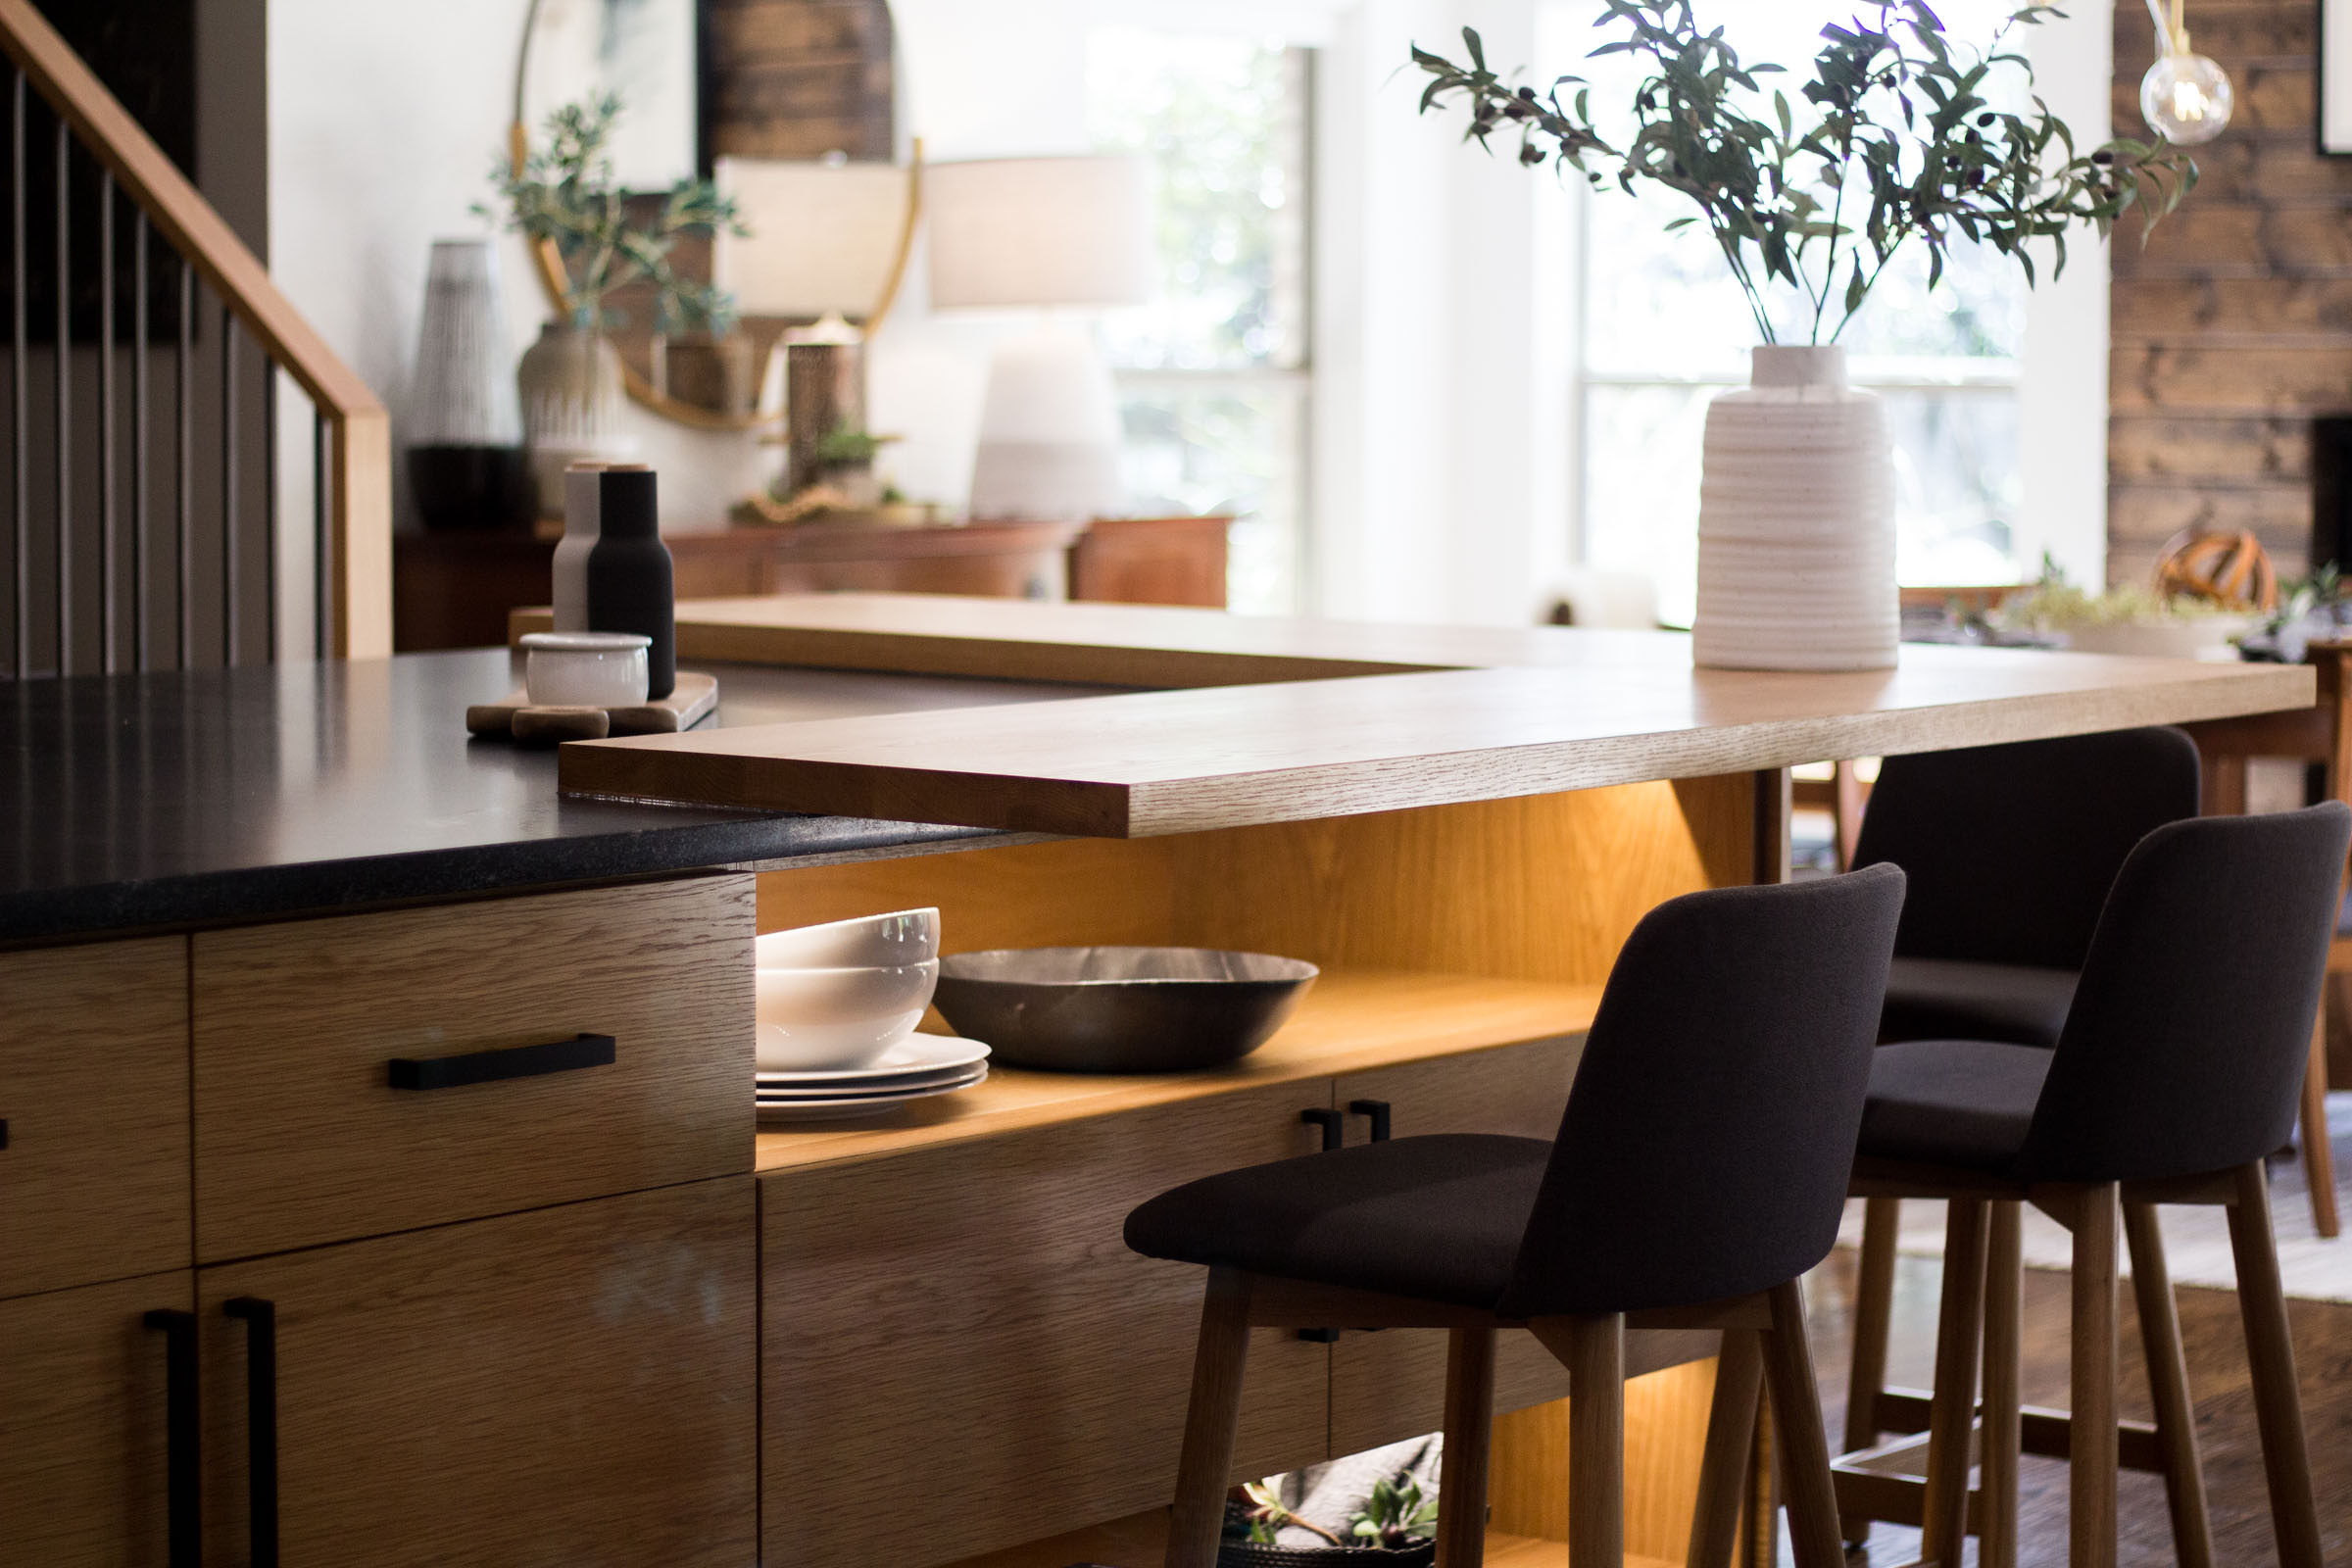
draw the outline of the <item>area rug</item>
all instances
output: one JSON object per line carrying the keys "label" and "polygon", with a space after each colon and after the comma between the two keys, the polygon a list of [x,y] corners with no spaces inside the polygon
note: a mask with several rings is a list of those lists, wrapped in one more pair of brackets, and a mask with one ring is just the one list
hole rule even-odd
{"label": "area rug", "polygon": [[[2314,1233],[2301,1160],[2281,1157],[2271,1162],[2273,1217],[2285,1292],[2293,1298],[2352,1303],[2352,1230],[2330,1242]],[[2159,1210],[2168,1265],[2176,1285],[2233,1289],[2236,1280],[2223,1208],[2170,1206]],[[2071,1234],[2036,1210],[2026,1210],[2021,1248],[2027,1267],[2063,1271],[2071,1267]],[[1941,1256],[1944,1229],[1942,1202],[1905,1201],[1897,1248],[1905,1255]],[[2329,1096],[2330,1133],[2341,1186],[2352,1179],[2352,1092]],[[1849,1201],[1839,1245],[1858,1248],[1862,1229],[1862,1203]]]}

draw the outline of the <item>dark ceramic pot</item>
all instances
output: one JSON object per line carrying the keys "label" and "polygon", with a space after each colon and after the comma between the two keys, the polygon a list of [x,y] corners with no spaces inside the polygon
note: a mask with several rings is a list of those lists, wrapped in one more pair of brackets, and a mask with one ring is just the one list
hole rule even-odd
{"label": "dark ceramic pot", "polygon": [[1296,1547],[1227,1540],[1219,1545],[1216,1568],[1433,1568],[1437,1556],[1434,1540],[1399,1549],[1369,1547]]}

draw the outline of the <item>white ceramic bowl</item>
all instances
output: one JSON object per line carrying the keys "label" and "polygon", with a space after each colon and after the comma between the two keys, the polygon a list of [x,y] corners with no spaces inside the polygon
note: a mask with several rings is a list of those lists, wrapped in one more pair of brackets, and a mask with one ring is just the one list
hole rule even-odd
{"label": "white ceramic bowl", "polygon": [[649,656],[650,638],[639,634],[589,632],[528,633],[519,640],[525,652],[525,683],[528,700],[533,707],[633,707],[646,703],[650,687]]}
{"label": "white ceramic bowl", "polygon": [[757,965],[762,969],[914,965],[938,957],[939,910],[929,907],[856,918],[769,933],[757,938]]}
{"label": "white ceramic bowl", "polygon": [[760,968],[757,972],[757,1066],[766,1071],[799,1071],[862,1067],[910,1034],[930,1002],[939,970],[934,959],[914,964],[858,967]]}

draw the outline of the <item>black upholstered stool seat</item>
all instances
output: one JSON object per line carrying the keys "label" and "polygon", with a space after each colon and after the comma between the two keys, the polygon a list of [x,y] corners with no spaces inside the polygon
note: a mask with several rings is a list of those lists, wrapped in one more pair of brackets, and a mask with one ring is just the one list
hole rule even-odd
{"label": "black upholstered stool seat", "polygon": [[1899,956],[1891,961],[1880,1037],[1894,1042],[1956,1038],[2011,1042],[2047,1048],[2055,1045],[2073,1001],[2080,971],[2070,968]]}
{"label": "black upholstered stool seat", "polygon": [[1453,1134],[1397,1139],[1229,1171],[1172,1189],[1133,1210],[1124,1226],[1127,1245],[1146,1255],[1489,1309],[1501,1300],[1553,1149],[1549,1141],[1494,1135]]}
{"label": "black upholstered stool seat", "polygon": [[2035,1046],[1974,1040],[1928,1040],[1882,1047],[1875,1053],[1857,1153],[1865,1157],[2005,1173],[2022,1152],[2053,1058],[2051,1051]]}

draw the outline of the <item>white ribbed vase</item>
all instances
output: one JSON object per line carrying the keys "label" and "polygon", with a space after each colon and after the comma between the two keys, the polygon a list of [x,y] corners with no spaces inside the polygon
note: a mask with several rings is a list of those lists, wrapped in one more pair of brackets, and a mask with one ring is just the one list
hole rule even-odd
{"label": "white ribbed vase", "polygon": [[1695,662],[1712,667],[1812,671],[1890,667],[1896,663],[1899,627],[1891,455],[1882,404],[1875,395],[1848,387],[1841,346],[1754,348],[1750,386],[1714,399],[1705,426],[1693,645]]}

